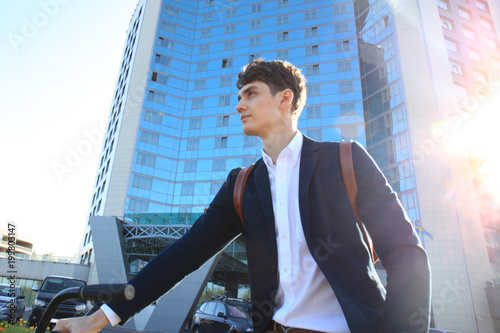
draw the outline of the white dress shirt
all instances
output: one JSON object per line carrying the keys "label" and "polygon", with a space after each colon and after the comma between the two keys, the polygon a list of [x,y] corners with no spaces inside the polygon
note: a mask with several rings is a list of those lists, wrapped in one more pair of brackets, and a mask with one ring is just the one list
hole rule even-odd
{"label": "white dress shirt", "polygon": [[[270,157],[262,150],[263,160],[267,167],[271,189],[273,209],[274,213],[279,267],[279,286],[275,301],[276,307],[273,319],[284,326],[300,328],[324,332],[341,333],[350,333],[345,317],[338,301],[331,287],[313,258],[307,246],[302,226],[299,207],[298,197],[300,164],[303,139],[302,134],[298,131],[289,144],[279,155],[275,166]],[[104,304],[101,308],[113,326],[120,322],[120,319],[111,308]]]}
{"label": "white dress shirt", "polygon": [[331,287],[312,256],[306,243],[301,221],[298,198],[300,165],[303,135],[298,131],[289,144],[279,155],[274,165],[272,159],[262,150],[263,160],[267,166],[271,190],[275,224],[278,253],[279,285],[275,301],[276,306],[273,319],[278,323],[287,326],[325,332],[345,333],[350,331],[339,303]]}

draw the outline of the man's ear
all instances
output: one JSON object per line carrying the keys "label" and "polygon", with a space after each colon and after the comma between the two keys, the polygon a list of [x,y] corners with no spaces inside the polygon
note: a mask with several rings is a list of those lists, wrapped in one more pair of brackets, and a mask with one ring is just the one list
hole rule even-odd
{"label": "man's ear", "polygon": [[287,108],[292,105],[294,95],[291,89],[286,89],[281,92],[281,101],[280,106],[283,108]]}

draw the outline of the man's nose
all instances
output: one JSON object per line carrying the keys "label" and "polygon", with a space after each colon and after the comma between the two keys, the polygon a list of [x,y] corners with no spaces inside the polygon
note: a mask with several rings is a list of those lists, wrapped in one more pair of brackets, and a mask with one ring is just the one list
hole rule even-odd
{"label": "man's nose", "polygon": [[245,110],[245,107],[241,100],[240,100],[237,105],[236,108],[236,110],[240,113]]}

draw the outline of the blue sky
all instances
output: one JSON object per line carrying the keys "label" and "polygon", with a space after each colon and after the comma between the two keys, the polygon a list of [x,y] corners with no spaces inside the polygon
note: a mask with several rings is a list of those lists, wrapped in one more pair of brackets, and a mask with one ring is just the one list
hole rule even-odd
{"label": "blue sky", "polygon": [[[90,0],[84,1],[68,0],[4,1],[0,2],[0,229],[6,229],[10,220],[17,225],[17,233],[34,239],[36,254],[53,253],[57,255],[72,256],[78,251],[87,217],[102,141],[100,124],[107,120],[129,22],[138,0]],[[494,128],[498,123],[498,94],[482,108],[482,114],[467,120],[447,143],[451,152],[462,154],[468,148],[480,153],[479,147],[488,148],[483,156],[489,156],[489,161],[482,166],[479,177],[495,191],[495,200],[500,203],[500,177],[497,171],[500,165],[500,157],[488,153],[497,149],[499,132]]]}
{"label": "blue sky", "polygon": [[50,253],[71,256],[76,253],[83,234],[101,146],[100,123],[107,119],[129,21],[137,4],[137,0],[76,1],[66,0],[41,0],[37,1],[3,1],[0,13],[0,152],[2,157],[0,165],[0,228],[6,229],[8,221],[13,221],[17,226],[17,234],[30,237],[34,240],[36,254]]}

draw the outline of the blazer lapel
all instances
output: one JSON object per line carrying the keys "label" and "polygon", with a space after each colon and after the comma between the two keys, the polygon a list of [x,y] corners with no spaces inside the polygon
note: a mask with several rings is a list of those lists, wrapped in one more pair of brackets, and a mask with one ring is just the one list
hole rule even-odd
{"label": "blazer lapel", "polygon": [[305,136],[304,137],[301,155],[301,159],[299,177],[299,206],[302,225],[306,239],[309,239],[310,211],[309,206],[309,187],[316,164],[318,156],[318,150],[317,143]]}
{"label": "blazer lapel", "polygon": [[265,220],[269,233],[273,238],[274,241],[276,238],[275,224],[273,208],[272,203],[272,198],[267,167],[263,161],[256,167],[254,174],[255,183],[258,194],[265,218]]}

